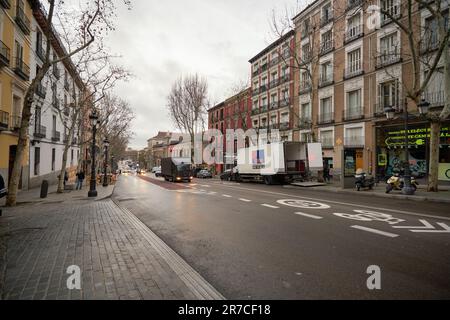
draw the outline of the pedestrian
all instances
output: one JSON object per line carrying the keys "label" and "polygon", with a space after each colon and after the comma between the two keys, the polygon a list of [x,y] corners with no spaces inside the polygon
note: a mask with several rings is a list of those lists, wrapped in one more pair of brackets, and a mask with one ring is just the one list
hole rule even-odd
{"label": "pedestrian", "polygon": [[[6,196],[7,195],[7,191],[4,180],[1,174],[0,175],[0,198],[2,198]],[[0,215],[1,217],[2,212],[1,208],[0,211]]]}
{"label": "pedestrian", "polygon": [[64,179],[63,184],[65,189],[66,183],[68,180],[68,175],[66,170],[64,173]]}
{"label": "pedestrian", "polygon": [[324,161],[323,170],[323,177],[325,182],[329,182],[330,180],[330,169],[327,161]]}
{"label": "pedestrian", "polygon": [[85,175],[83,171],[81,169],[78,173],[77,171],[77,181],[76,190],[82,190],[83,182],[85,178]]}

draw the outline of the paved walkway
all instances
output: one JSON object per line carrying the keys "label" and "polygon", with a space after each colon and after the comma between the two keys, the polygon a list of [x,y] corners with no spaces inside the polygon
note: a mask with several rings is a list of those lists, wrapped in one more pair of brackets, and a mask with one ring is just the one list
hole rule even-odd
{"label": "paved walkway", "polygon": [[[87,196],[77,200],[76,191],[65,194],[55,195],[55,200],[41,201],[12,208],[4,208],[0,223],[0,293],[2,299],[221,299],[224,298],[149,229],[132,214],[126,210],[119,207],[110,198],[99,201],[85,201]],[[67,279],[72,275],[67,273],[67,268],[73,265],[79,266],[81,273],[81,289],[68,290]]]}

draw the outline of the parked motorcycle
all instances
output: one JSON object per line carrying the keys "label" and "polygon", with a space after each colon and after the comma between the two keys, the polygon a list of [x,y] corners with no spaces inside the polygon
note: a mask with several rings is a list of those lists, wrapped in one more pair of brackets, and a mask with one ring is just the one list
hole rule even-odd
{"label": "parked motorcycle", "polygon": [[364,172],[358,169],[355,175],[355,185],[357,190],[360,191],[362,187],[363,188],[367,188],[370,190],[372,190],[375,183],[374,179],[372,176],[368,175]]}
{"label": "parked motorcycle", "polygon": [[[404,183],[404,178],[402,175],[401,177],[399,173],[394,173],[387,181],[386,189],[386,193],[390,193],[393,190],[402,190],[404,186],[405,182]],[[418,183],[412,175],[411,178],[411,187],[415,190],[416,190],[419,184]]]}

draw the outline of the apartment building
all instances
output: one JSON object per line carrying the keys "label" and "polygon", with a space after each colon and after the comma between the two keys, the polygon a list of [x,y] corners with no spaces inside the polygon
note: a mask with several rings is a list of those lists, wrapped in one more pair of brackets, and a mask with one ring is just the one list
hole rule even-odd
{"label": "apartment building", "polygon": [[[30,142],[30,162],[29,183],[30,187],[38,187],[45,178],[51,184],[57,182],[60,173],[65,145],[69,138],[69,131],[72,126],[71,119],[77,99],[81,99],[83,84],[71,60],[69,59],[53,65],[42,81],[35,93],[35,100],[32,110],[32,119],[29,130]],[[32,48],[30,58],[31,76],[34,77],[44,61],[47,40],[45,34],[47,28],[46,21],[46,13],[37,6],[33,12],[32,22],[31,43]],[[80,148],[79,131],[77,127],[71,140],[67,156],[66,170],[70,179],[75,177],[80,157]],[[57,36],[51,43],[51,50],[50,55],[51,59],[57,59],[66,55],[66,51]]]}
{"label": "apartment building", "polygon": [[[359,0],[317,0],[293,18],[296,30],[296,49],[304,68],[298,68],[295,77],[295,88],[298,93],[298,107],[300,134],[300,140],[321,141],[324,158],[329,164],[335,177],[343,176],[352,176],[356,168],[362,168],[367,172],[383,177],[391,173],[393,168],[403,159],[404,138],[403,120],[399,119],[387,121],[384,112],[384,107],[391,106],[400,112],[406,107],[410,113],[417,113],[417,105],[405,98],[404,87],[412,83],[412,69],[407,41],[405,36],[394,22],[384,15],[380,15],[379,24],[375,26],[368,22],[374,13],[367,9],[369,5],[377,4],[395,16],[406,18],[405,6],[400,6],[400,0],[381,0],[372,2]],[[411,134],[419,133],[417,140],[413,138],[409,158],[413,171],[422,176],[427,174],[427,131],[428,125],[424,119],[418,118],[410,121]],[[428,87],[424,98],[435,106],[443,106],[443,91],[441,75],[436,74]],[[416,28],[427,25],[434,26],[426,10],[415,5],[413,12]],[[443,131],[444,136],[441,147],[443,164],[450,162],[447,133],[449,129],[444,126]],[[425,43],[436,42],[432,38],[437,32],[432,32],[422,37],[432,37]],[[425,74],[426,70],[423,65],[419,73]]]}
{"label": "apartment building", "polygon": [[[227,129],[232,129],[234,130],[241,129],[245,131],[252,128],[251,107],[252,109],[251,88],[247,88],[222,102],[208,110],[208,129],[218,129],[223,135],[223,160],[224,164],[217,164],[215,167],[217,173],[223,172],[224,170],[232,168],[236,164],[237,144],[237,137],[235,133],[233,137],[227,136]],[[234,142],[230,146],[226,144],[227,139]]]}
{"label": "apartment building", "polygon": [[292,30],[281,37],[267,47],[249,60],[251,67],[251,90],[252,100],[251,119],[252,127],[258,130],[265,129],[269,135],[272,129],[278,129],[280,133],[279,139],[288,141],[292,141],[294,137],[294,99],[296,96],[294,93],[294,74],[292,66],[294,65],[295,41],[295,31]]}
{"label": "apartment building", "polygon": [[[17,151],[18,135],[18,130],[20,127],[23,101],[25,93],[29,85],[30,73],[31,31],[31,22],[32,12],[29,1],[21,0],[16,0],[12,1],[0,1],[0,173],[8,184],[15,156]],[[22,165],[22,172],[19,184],[19,189],[28,189],[28,162],[29,156],[25,155]]]}

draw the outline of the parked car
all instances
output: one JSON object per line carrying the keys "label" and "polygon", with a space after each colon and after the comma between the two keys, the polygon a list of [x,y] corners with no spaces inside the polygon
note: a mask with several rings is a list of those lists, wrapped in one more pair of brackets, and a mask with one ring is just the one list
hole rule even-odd
{"label": "parked car", "polygon": [[237,167],[232,168],[234,169],[229,169],[225,170],[220,176],[221,181],[222,180],[229,181],[236,181]]}
{"label": "parked car", "polygon": [[197,178],[212,178],[212,175],[210,171],[206,170],[202,170],[197,173]]}
{"label": "parked car", "polygon": [[198,173],[203,170],[204,170],[206,169],[199,167],[197,167],[192,170],[192,175],[193,177],[197,177]]}

